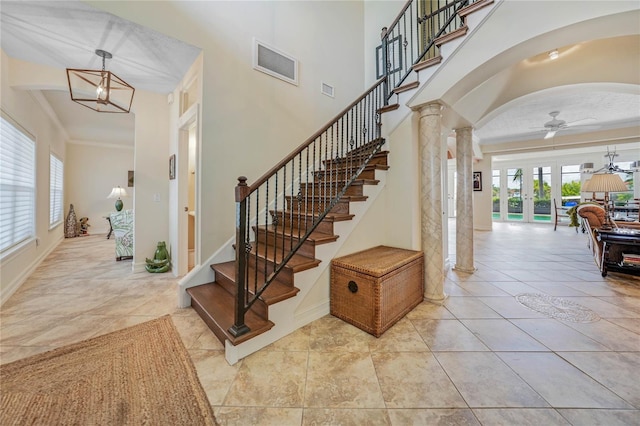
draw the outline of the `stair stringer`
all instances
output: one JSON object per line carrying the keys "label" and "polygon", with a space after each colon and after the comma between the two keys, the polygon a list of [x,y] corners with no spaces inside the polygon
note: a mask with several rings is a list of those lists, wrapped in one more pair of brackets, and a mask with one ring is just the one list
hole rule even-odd
{"label": "stair stringer", "polygon": [[178,304],[178,308],[187,308],[191,306],[191,296],[185,291],[189,288],[213,282],[215,281],[215,272],[211,269],[210,265],[232,261],[235,259],[235,250],[233,246],[235,242],[235,236],[233,236],[207,259],[207,260],[196,266],[178,282],[177,292]]}
{"label": "stair stringer", "polygon": [[390,104],[397,100],[399,108],[393,111],[387,112],[382,115],[383,128],[387,134],[392,134],[394,131],[412,111],[410,103],[440,69],[447,66],[448,61],[473,34],[490,15],[491,10],[495,7],[496,2],[474,11],[465,17],[465,22],[467,29],[467,33],[463,36],[446,42],[440,46],[439,50],[442,61],[418,72],[412,71],[402,84],[405,85],[418,80],[419,86],[414,89],[394,95],[390,99]]}
{"label": "stair stringer", "polygon": [[294,286],[301,290],[296,296],[269,306],[269,320],[276,324],[270,330],[236,346],[225,340],[225,358],[229,364],[233,365],[243,358],[263,348],[315,320],[329,314],[329,299],[306,311],[302,314],[298,313],[298,308],[309,292],[317,285],[326,285],[328,295],[330,282],[320,283],[318,281],[330,266],[332,260],[346,241],[348,236],[359,224],[382,191],[386,184],[386,171],[376,170],[376,177],[379,181],[377,185],[365,185],[363,189],[364,195],[368,197],[366,201],[349,203],[350,212],[355,215],[351,221],[334,222],[334,234],[340,236],[336,242],[316,246],[315,258],[321,261],[320,265],[311,269],[296,273],[294,277]]}

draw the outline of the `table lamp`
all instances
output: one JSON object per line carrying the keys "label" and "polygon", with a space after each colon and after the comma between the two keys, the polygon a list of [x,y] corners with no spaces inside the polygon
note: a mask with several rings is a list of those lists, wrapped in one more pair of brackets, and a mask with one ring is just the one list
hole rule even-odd
{"label": "table lamp", "polygon": [[115,207],[116,211],[121,211],[123,207],[123,203],[121,199],[121,197],[126,197],[127,195],[125,189],[119,186],[113,188],[110,194],[108,195],[107,199],[112,199],[117,198],[116,202],[115,203]]}
{"label": "table lamp", "polygon": [[582,190],[586,192],[594,192],[592,193],[600,192],[604,193],[605,222],[602,227],[604,229],[611,229],[614,225],[610,218],[609,197],[609,192],[623,192],[628,190],[626,185],[622,180],[618,174],[612,173],[604,173],[600,174],[595,174],[587,181],[586,181]]}

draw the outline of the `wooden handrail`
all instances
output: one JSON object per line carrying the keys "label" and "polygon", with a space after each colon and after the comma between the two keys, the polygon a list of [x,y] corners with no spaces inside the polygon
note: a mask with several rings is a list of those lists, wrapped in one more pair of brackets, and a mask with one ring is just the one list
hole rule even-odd
{"label": "wooden handrail", "polygon": [[248,191],[243,191],[243,195],[241,199],[236,199],[237,203],[254,191],[264,183],[280,169],[291,161],[295,156],[299,154],[328,129],[339,120],[361,101],[365,98],[377,87],[383,83],[386,79],[382,78],[373,85],[361,96],[345,108],[324,126],[320,130],[315,133],[287,156],[270,169],[252,184],[249,187]]}

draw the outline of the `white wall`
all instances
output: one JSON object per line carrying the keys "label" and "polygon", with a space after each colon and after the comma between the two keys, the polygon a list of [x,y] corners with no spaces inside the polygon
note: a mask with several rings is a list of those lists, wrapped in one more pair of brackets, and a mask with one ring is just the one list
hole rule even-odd
{"label": "white wall", "polygon": [[124,205],[123,209],[133,209],[134,187],[127,187],[128,171],[134,169],[134,155],[133,147],[125,147],[72,142],[67,145],[67,151],[65,173],[65,218],[68,213],[70,204],[74,204],[74,210],[78,218],[83,217],[89,217],[89,234],[100,234],[109,232],[109,222],[103,217],[116,210],[114,206],[116,200],[107,198],[113,187],[120,186],[126,190],[128,196],[122,199]]}
{"label": "white wall", "polygon": [[50,153],[55,153],[63,162],[66,170],[67,166],[65,147],[65,134],[49,116],[29,92],[12,88],[12,80],[18,70],[14,68],[15,63],[2,50],[1,55],[1,95],[0,100],[2,110],[29,133],[35,137],[36,143],[36,238],[14,253],[4,256],[0,262],[0,302],[4,303],[49,252],[55,248],[63,238],[64,229],[63,224],[49,230],[49,169]]}
{"label": "white wall", "polygon": [[136,90],[135,98],[133,102],[132,110],[135,114],[135,146],[134,161],[135,183],[135,195],[133,199],[134,213],[134,247],[133,270],[137,272],[144,271],[145,257],[152,257],[159,241],[168,241],[169,234],[169,107],[166,95],[158,94],[140,90]]}
{"label": "white wall", "polygon": [[488,231],[492,229],[492,159],[491,155],[485,155],[484,158],[473,165],[473,171],[478,171],[482,173],[482,191],[473,191],[473,221],[474,229]]}
{"label": "white wall", "polygon": [[[246,175],[250,184],[311,135],[363,92],[364,36],[363,1],[340,2],[311,1],[307,2],[224,2],[92,2],[88,3],[203,49],[203,85],[201,151],[201,166],[202,197],[200,206],[202,258],[206,259],[235,233],[234,189],[239,175]],[[295,86],[254,70],[252,66],[252,41],[254,37],[299,59],[299,85]],[[335,86],[335,99],[320,93],[321,81]]]}
{"label": "white wall", "polygon": [[383,1],[364,1],[365,24],[364,28],[365,34],[365,71],[364,76],[367,86],[371,85],[377,80],[376,75],[376,47],[381,44],[381,31],[383,27],[389,28],[392,23],[406,3],[406,0],[387,0]]}

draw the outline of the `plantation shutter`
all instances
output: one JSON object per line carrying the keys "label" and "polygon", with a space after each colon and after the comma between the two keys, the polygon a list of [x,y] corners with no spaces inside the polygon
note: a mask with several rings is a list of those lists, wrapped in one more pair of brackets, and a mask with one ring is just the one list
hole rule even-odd
{"label": "plantation shutter", "polygon": [[50,154],[50,229],[62,222],[63,208],[62,210],[63,194],[63,162],[53,154]]}
{"label": "plantation shutter", "polygon": [[2,115],[0,123],[0,253],[34,236],[35,232],[34,219],[35,187],[35,141]]}

